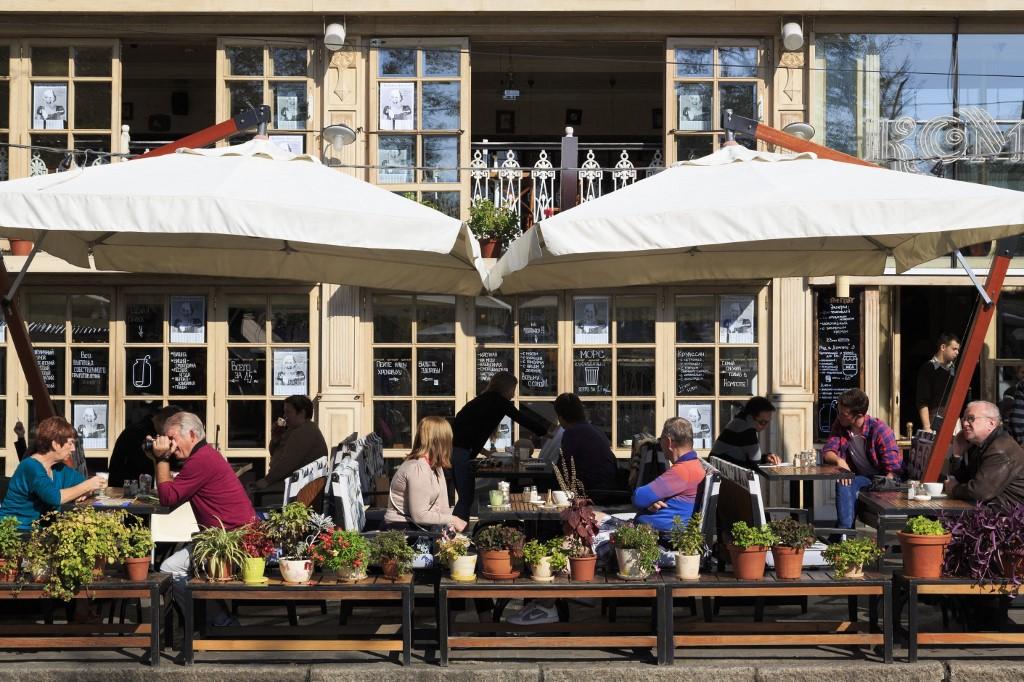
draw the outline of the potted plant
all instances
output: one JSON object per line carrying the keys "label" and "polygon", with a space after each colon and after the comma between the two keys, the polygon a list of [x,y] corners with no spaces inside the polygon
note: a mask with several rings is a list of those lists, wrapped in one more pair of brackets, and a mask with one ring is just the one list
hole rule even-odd
{"label": "potted plant", "polygon": [[222,525],[204,528],[193,535],[192,550],[192,561],[196,574],[210,581],[230,581],[234,576],[236,568],[242,565],[246,557],[242,547],[242,538],[245,532],[245,527],[229,530]]}
{"label": "potted plant", "polygon": [[777,536],[777,540],[771,547],[776,575],[779,579],[799,579],[802,575],[804,552],[816,542],[813,527],[809,524],[800,522],[790,517],[780,519],[769,522],[770,529]]}
{"label": "potted plant", "polygon": [[950,542],[952,537],[940,520],[931,520],[921,515],[909,518],[903,531],[897,533],[900,543],[904,569],[904,573],[907,577],[926,578],[941,578],[945,548]]}
{"label": "potted plant", "polygon": [[512,566],[513,554],[521,552],[525,538],[521,530],[514,527],[499,525],[492,525],[483,529],[476,534],[474,542],[479,553],[483,575],[488,578],[504,579],[517,576]]}
{"label": "potted plant", "polygon": [[393,580],[410,570],[414,552],[408,541],[406,534],[398,529],[379,533],[373,537],[371,544],[373,560],[380,566],[385,577]]}
{"label": "potted plant", "polygon": [[767,553],[770,547],[777,543],[777,538],[768,525],[751,527],[744,521],[736,521],[731,528],[731,542],[727,543],[734,574],[739,580],[759,580],[763,578]]}
{"label": "potted plant", "polygon": [[578,495],[573,497],[568,508],[560,513],[566,537],[572,580],[589,582],[594,579],[597,557],[593,550],[594,541],[599,528],[591,503],[587,498]]}
{"label": "potted plant", "polygon": [[24,540],[21,533],[18,529],[18,519],[12,515],[0,519],[0,582],[12,583],[18,579],[21,559],[24,553]]}
{"label": "potted plant", "polygon": [[660,556],[660,549],[658,543],[658,533],[650,526],[645,524],[629,523],[616,529],[612,535],[612,541],[614,545],[619,568],[619,577],[630,579],[646,579],[654,570]]}
{"label": "potted plant", "polygon": [[471,544],[470,539],[452,529],[448,528],[443,531],[437,542],[437,560],[442,564],[448,566],[453,580],[470,581],[475,579],[477,554],[469,552]]}
{"label": "potted plant", "polygon": [[312,547],[312,559],[323,568],[334,571],[340,582],[355,582],[366,578],[371,556],[371,544],[358,532],[335,529],[321,534],[318,542]]}
{"label": "potted plant", "polygon": [[1015,593],[1024,581],[1024,504],[1005,508],[994,506],[979,505],[975,510],[957,516],[949,515],[942,520],[952,536],[945,554],[944,574],[974,579],[980,585],[998,583],[1006,584]]}
{"label": "potted plant", "polygon": [[122,553],[125,574],[128,580],[134,582],[141,582],[147,579],[151,561],[151,554],[155,546],[150,529],[138,520],[128,526]]}
{"label": "potted plant", "polygon": [[470,217],[467,224],[473,234],[480,241],[481,255],[485,258],[495,258],[501,255],[502,250],[516,237],[520,234],[519,221],[518,215],[508,207],[495,205],[490,199],[478,199],[470,205]]}
{"label": "potted plant", "polygon": [[299,501],[284,506],[279,510],[271,510],[265,523],[268,536],[273,543],[281,549],[279,567],[283,581],[291,583],[304,583],[309,581],[312,575],[314,564],[310,555],[312,547],[316,544],[323,532],[332,529],[334,525],[331,519],[321,514],[316,514],[308,507]]}
{"label": "potted plant", "polygon": [[850,538],[838,543],[829,545],[823,553],[823,558],[833,567],[838,578],[863,578],[863,568],[866,563],[876,560],[882,555],[882,551],[871,538]]}
{"label": "potted plant", "polygon": [[694,580],[699,577],[701,560],[708,549],[702,531],[702,515],[697,511],[683,524],[680,516],[675,516],[669,538],[669,542],[672,548],[676,553],[676,577],[683,580]]}
{"label": "potted plant", "polygon": [[275,549],[274,544],[269,538],[264,524],[260,522],[254,522],[243,527],[241,537],[241,546],[245,557],[241,564],[241,577],[243,582],[247,584],[260,584],[268,581],[265,575],[266,559],[272,555]]}
{"label": "potted plant", "polygon": [[531,570],[531,578],[537,582],[551,582],[557,574],[563,573],[568,567],[568,556],[564,548],[564,538],[554,538],[546,542],[541,542],[535,539],[527,542],[523,549],[524,560]]}

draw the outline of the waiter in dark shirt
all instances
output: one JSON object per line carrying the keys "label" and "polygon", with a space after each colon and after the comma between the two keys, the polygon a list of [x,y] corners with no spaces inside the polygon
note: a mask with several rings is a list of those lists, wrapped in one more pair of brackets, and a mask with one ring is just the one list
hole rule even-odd
{"label": "waiter in dark shirt", "polygon": [[555,398],[554,407],[560,425],[565,429],[561,442],[561,460],[564,471],[574,466],[577,477],[593,502],[604,503],[603,496],[616,490],[617,463],[606,435],[587,422],[582,401],[574,393],[564,393]]}
{"label": "waiter in dark shirt", "polygon": [[512,401],[519,380],[510,372],[501,371],[492,376],[484,392],[466,404],[457,414],[453,423],[452,471],[458,498],[452,514],[468,522],[475,492],[475,475],[472,462],[505,416],[536,433],[545,434],[553,427],[546,420],[518,410]]}
{"label": "waiter in dark shirt", "polygon": [[954,372],[954,363],[960,352],[960,341],[956,336],[948,333],[941,333],[937,341],[937,350],[934,356],[919,369],[916,387],[916,403],[923,430],[932,431],[936,412],[942,405],[947,386],[951,384]]}

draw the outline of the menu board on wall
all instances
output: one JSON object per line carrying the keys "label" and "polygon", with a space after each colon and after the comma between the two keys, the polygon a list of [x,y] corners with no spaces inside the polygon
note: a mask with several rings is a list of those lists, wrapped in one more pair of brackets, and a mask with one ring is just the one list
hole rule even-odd
{"label": "menu board on wall", "polygon": [[714,348],[676,348],[676,365],[677,395],[712,395],[714,391]]}
{"label": "menu board on wall", "polygon": [[757,379],[757,349],[724,349],[719,350],[719,390],[721,395],[754,395],[758,394]]}
{"label": "menu board on wall", "polygon": [[816,393],[815,414],[815,437],[819,440],[826,438],[837,415],[838,398],[845,390],[862,387],[861,367],[862,363],[861,331],[862,321],[860,301],[856,298],[838,298],[819,294],[816,298],[816,328],[817,332],[815,386]]}
{"label": "menu board on wall", "polygon": [[436,348],[421,348],[417,354],[417,395],[446,396],[453,396],[455,392],[454,380],[455,376],[454,349]]}
{"label": "menu board on wall", "polygon": [[174,395],[201,395],[206,393],[206,348],[173,348],[168,350],[169,372],[169,394]]}
{"label": "menu board on wall", "polygon": [[501,371],[513,372],[513,349],[487,349],[479,348],[476,352],[476,362],[477,394],[482,393],[492,376]]}
{"label": "menu board on wall", "polygon": [[109,350],[105,348],[73,348],[71,354],[71,371],[72,393],[76,395],[106,395],[108,391]]}
{"label": "menu board on wall", "polygon": [[580,396],[601,395],[611,395],[612,391],[611,368],[611,348],[576,348],[573,357],[573,371],[575,392]]}
{"label": "menu board on wall", "polygon": [[266,355],[264,349],[254,349],[235,348],[229,349],[228,368],[228,386],[230,395],[265,395],[267,391],[266,372]]}
{"label": "menu board on wall", "polygon": [[45,386],[51,395],[64,395],[64,370],[65,350],[61,348],[38,348],[32,348],[36,361],[40,369]]}
{"label": "menu board on wall", "polygon": [[398,349],[376,349],[374,361],[374,391],[376,395],[412,395],[411,378],[411,358],[408,350]]}
{"label": "menu board on wall", "polygon": [[551,396],[556,395],[557,387],[557,349],[532,349],[522,348],[519,350],[520,394],[526,396]]}

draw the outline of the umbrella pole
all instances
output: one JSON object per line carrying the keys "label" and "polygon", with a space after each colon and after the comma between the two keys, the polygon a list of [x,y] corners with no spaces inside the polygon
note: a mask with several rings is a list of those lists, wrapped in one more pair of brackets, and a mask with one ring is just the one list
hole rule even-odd
{"label": "umbrella pole", "polygon": [[[12,284],[4,260],[0,257],[0,290],[6,292],[0,304],[3,308],[8,330],[14,345],[20,363],[27,380],[35,411],[36,423],[56,414],[47,388],[36,360],[26,326],[13,297],[15,293],[11,288]],[[31,256],[26,262],[19,279],[29,267]]]}

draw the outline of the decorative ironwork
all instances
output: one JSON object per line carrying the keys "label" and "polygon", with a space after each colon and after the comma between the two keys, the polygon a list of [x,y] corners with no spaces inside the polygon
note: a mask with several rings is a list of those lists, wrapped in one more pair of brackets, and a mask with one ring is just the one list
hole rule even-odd
{"label": "decorative ironwork", "polygon": [[579,176],[582,186],[580,202],[583,203],[599,198],[602,194],[602,185],[604,172],[600,165],[597,161],[593,150],[588,150],[586,159],[580,167]]}
{"label": "decorative ironwork", "polygon": [[645,178],[650,177],[665,170],[664,162],[664,158],[661,150],[656,150],[645,172]]}
{"label": "decorative ironwork", "polygon": [[45,175],[49,173],[49,171],[45,162],[42,158],[39,152],[34,152],[31,158],[30,165],[30,176],[34,176]]}
{"label": "decorative ironwork", "polygon": [[6,181],[9,176],[9,169],[8,150],[5,148],[0,148],[0,181]]}
{"label": "decorative ironwork", "polygon": [[471,190],[471,201],[474,202],[478,200],[490,198],[490,187],[489,182],[490,170],[485,159],[485,155],[483,151],[478,149],[474,151],[470,166]]}
{"label": "decorative ironwork", "polygon": [[620,153],[620,158],[612,172],[613,186],[613,191],[623,188],[636,181],[637,176],[637,172],[631,160],[630,161],[628,151],[624,150]]}
{"label": "decorative ironwork", "polygon": [[541,219],[547,217],[553,212],[555,196],[555,184],[556,173],[546,151],[541,149],[538,160],[534,165],[531,174],[533,189],[533,215]]}
{"label": "decorative ironwork", "polygon": [[495,201],[500,205],[512,210],[517,216],[521,215],[519,198],[521,194],[522,176],[522,169],[513,150],[507,150],[506,158],[498,170],[497,189],[495,195]]}

